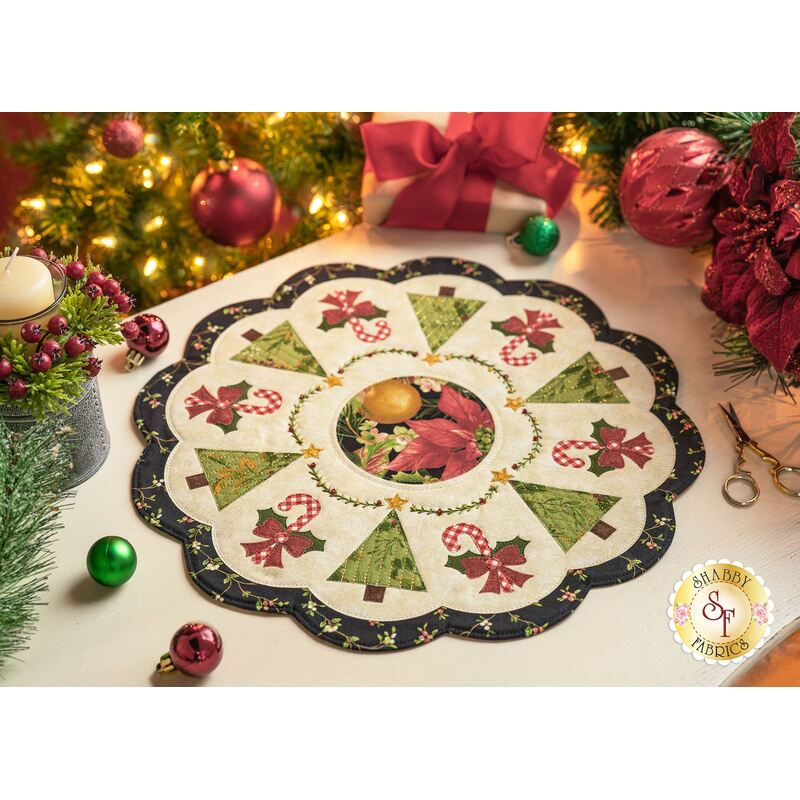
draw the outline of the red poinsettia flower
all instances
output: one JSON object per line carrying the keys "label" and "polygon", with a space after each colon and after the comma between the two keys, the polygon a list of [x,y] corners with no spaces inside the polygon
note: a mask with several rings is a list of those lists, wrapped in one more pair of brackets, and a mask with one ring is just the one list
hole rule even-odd
{"label": "red poinsettia flower", "polygon": [[354,316],[359,318],[372,316],[375,312],[375,306],[369,301],[356,302],[360,292],[349,290],[327,294],[320,302],[336,306],[334,308],[322,311],[323,315],[328,325],[334,326]]}
{"label": "red poinsettia flower", "polygon": [[555,339],[554,335],[542,329],[549,328],[562,328],[559,321],[549,313],[529,310],[525,310],[526,317],[525,321],[518,317],[512,317],[502,323],[499,327],[504,331],[516,335],[524,334],[529,344],[534,347],[542,348]]}
{"label": "red poinsettia flower", "polygon": [[604,446],[598,457],[599,466],[620,469],[625,466],[623,455],[627,456],[641,468],[650,460],[654,451],[652,445],[643,432],[629,440],[625,441],[626,429],[618,428],[602,427],[599,432],[600,438]]}
{"label": "red poinsettia flower", "polygon": [[211,411],[206,421],[213,424],[230,425],[233,419],[233,413],[231,409],[231,405],[241,399],[242,393],[241,389],[234,387],[220,387],[216,398],[204,385],[184,400],[190,418],[206,412]]}
{"label": "red poinsettia flower", "polygon": [[779,371],[800,372],[800,181],[791,179],[791,164],[797,153],[796,144],[790,132],[795,113],[776,113],[752,127],[752,146],[748,160],[739,164],[729,184],[731,205],[716,216],[714,224],[720,236],[715,248],[713,260],[707,270],[703,301],[726,322],[744,326],[751,342]]}
{"label": "red poinsettia flower", "polygon": [[409,420],[408,424],[417,436],[387,465],[388,469],[399,472],[444,467],[443,480],[455,477],[469,471],[482,459],[484,454],[476,442],[476,433],[484,442],[486,433],[494,431],[494,423],[489,411],[478,403],[466,397],[445,384],[442,389],[437,408],[450,419],[441,418],[426,420]]}
{"label": "red poinsettia flower", "polygon": [[241,543],[247,557],[252,559],[255,564],[261,564],[265,567],[272,566],[282,568],[282,553],[284,549],[296,559],[300,556],[313,544],[307,537],[289,532],[275,519],[269,518],[253,529],[253,534],[263,539],[265,541],[252,543]]}

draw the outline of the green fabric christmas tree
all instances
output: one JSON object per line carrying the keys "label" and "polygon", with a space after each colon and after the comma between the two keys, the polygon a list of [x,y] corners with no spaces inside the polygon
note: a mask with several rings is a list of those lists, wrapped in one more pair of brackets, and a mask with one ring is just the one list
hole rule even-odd
{"label": "green fabric christmas tree", "polygon": [[254,452],[233,450],[196,449],[196,453],[203,471],[204,476],[220,511],[299,458],[299,453]]}
{"label": "green fabric christmas tree", "polygon": [[562,489],[517,481],[511,481],[512,486],[562,548],[566,552],[589,531],[594,529],[598,536],[605,538],[614,531],[612,527],[600,521],[604,514],[619,501],[619,497],[590,493],[581,491]]}
{"label": "green fabric christmas tree", "polygon": [[591,353],[586,353],[544,386],[528,397],[527,402],[548,403],[627,403],[628,401],[613,379]]}
{"label": "green fabric christmas tree", "polygon": [[435,352],[484,305],[484,301],[444,295],[437,296],[414,294],[409,293],[408,296],[432,352]]}
{"label": "green fabric christmas tree", "polygon": [[253,342],[232,358],[236,361],[279,369],[308,373],[323,376],[325,372],[288,321],[284,321],[272,330],[255,338]]}
{"label": "green fabric christmas tree", "polygon": [[373,531],[337,569],[327,580],[360,584],[365,585],[364,601],[382,602],[386,587],[415,591],[427,591],[418,569],[408,541],[396,512],[392,510]]}

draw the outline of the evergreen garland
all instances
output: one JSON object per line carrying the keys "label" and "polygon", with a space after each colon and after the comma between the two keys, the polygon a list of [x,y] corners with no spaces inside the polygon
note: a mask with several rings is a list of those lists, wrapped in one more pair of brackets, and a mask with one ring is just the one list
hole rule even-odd
{"label": "evergreen garland", "polygon": [[56,533],[62,528],[60,517],[64,502],[70,495],[62,489],[70,472],[70,445],[65,433],[52,425],[38,424],[21,433],[12,433],[0,420],[0,547],[0,668],[19,651],[25,648],[38,620],[37,606],[43,604],[39,596],[48,589],[48,577],[54,565],[52,546]]}

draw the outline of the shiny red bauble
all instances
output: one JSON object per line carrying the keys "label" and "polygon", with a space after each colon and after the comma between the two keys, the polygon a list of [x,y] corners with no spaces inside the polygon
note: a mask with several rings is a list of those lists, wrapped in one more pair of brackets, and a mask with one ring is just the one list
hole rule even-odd
{"label": "shiny red bauble", "polygon": [[165,322],[155,314],[144,313],[136,316],[133,321],[139,328],[138,334],[128,342],[129,351],[126,358],[125,366],[127,370],[131,370],[141,365],[145,359],[153,358],[160,354],[167,346],[169,342],[169,331]]}
{"label": "shiny red bauble", "polygon": [[710,134],[692,128],[672,128],[660,131],[644,139],[632,152],[621,175],[619,193],[623,215],[634,230],[650,241],[668,246],[693,247],[709,241],[713,234],[712,220],[716,212],[715,203],[717,194],[730,177],[734,163],[723,158],[723,148],[720,142]]}
{"label": "shiny red bauble", "polygon": [[236,247],[243,247],[254,243],[270,231],[279,217],[281,204],[277,186],[271,175],[259,164],[247,158],[235,158],[230,165],[220,169],[210,167],[198,174],[192,183],[191,192],[192,213],[199,228],[207,237],[219,244]]}
{"label": "shiny red bauble", "polygon": [[129,158],[137,154],[142,148],[144,141],[144,131],[141,125],[133,119],[122,118],[113,120],[106,125],[103,134],[103,143],[106,149],[110,154],[120,158]]}
{"label": "shiny red bauble", "polygon": [[212,672],[220,663],[223,653],[222,639],[216,629],[204,623],[193,622],[183,625],[174,635],[170,643],[168,656],[163,656],[158,668],[158,672],[167,672],[177,669],[193,677],[203,677]]}

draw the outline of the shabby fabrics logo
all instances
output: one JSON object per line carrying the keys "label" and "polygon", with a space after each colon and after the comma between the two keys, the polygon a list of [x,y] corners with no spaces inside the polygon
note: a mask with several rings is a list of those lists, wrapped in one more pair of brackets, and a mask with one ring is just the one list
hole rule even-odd
{"label": "shabby fabrics logo", "polygon": [[670,630],[684,651],[693,655],[695,659],[718,664],[740,663],[764,643],[773,621],[772,612],[774,605],[762,578],[740,563],[721,559],[696,565],[675,584],[668,609]]}

